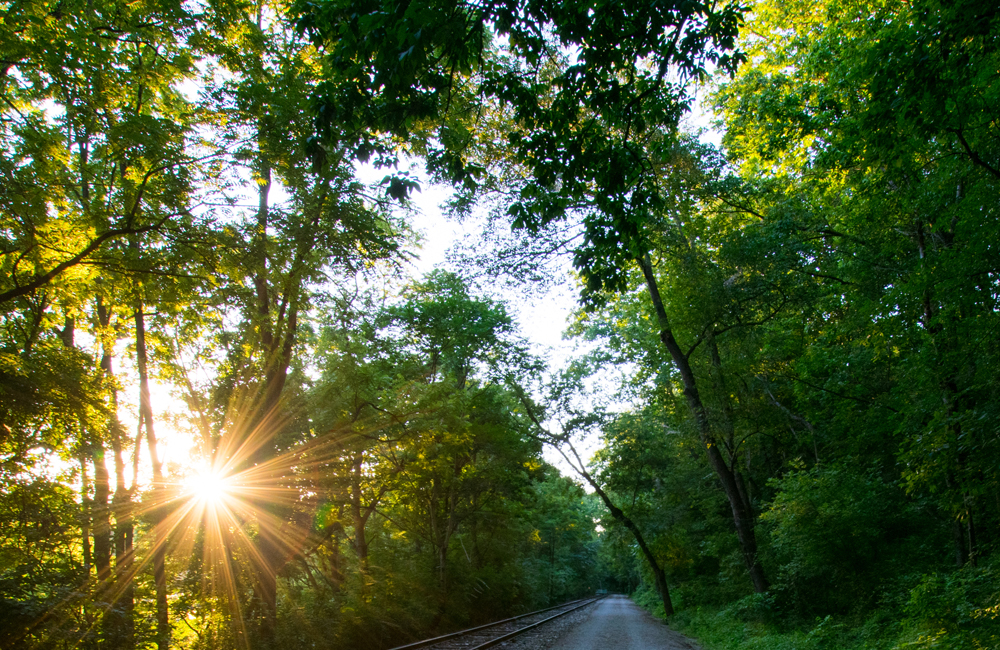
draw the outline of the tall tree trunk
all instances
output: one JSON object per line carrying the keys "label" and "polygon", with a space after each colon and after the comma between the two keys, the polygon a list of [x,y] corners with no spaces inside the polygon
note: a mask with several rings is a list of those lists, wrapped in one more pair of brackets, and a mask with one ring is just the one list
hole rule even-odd
{"label": "tall tree trunk", "polygon": [[91,531],[90,525],[91,517],[91,501],[89,497],[89,491],[90,487],[87,469],[87,459],[85,454],[81,454],[79,459],[81,468],[81,508],[82,512],[81,523],[81,531],[84,572],[85,577],[89,580],[91,568],[93,563],[92,550],[90,537]]}
{"label": "tall tree trunk", "polygon": [[702,400],[688,355],[684,354],[675,338],[659,292],[652,265],[648,254],[636,260],[641,268],[656,314],[660,331],[660,338],[681,376],[684,396],[706,450],[710,464],[720,481],[730,506],[742,555],[755,591],[761,593],[767,591],[769,583],[759,562],[754,526],[754,515],[741,484],[742,478],[726,461],[719,448],[719,442],[712,427],[707,410]]}
{"label": "tall tree trunk", "polygon": [[91,456],[94,467],[94,498],[92,506],[94,546],[93,550],[94,560],[98,581],[102,589],[106,589],[111,578],[111,534],[109,500],[110,491],[109,476],[105,462],[105,451],[101,442],[91,442]]}
{"label": "tall tree trunk", "polygon": [[[335,594],[339,592],[345,578],[344,571],[344,561],[338,536],[336,531],[343,532],[343,528],[339,527],[332,535],[328,543],[328,547],[330,551],[329,556],[321,555],[320,557],[323,564],[323,571],[328,581],[334,589]],[[337,521],[340,521],[343,515],[343,506],[341,505],[336,516]]]}
{"label": "tall tree trunk", "polygon": [[[930,336],[930,343],[938,359],[935,370],[940,378],[939,385],[943,400],[949,413],[951,423],[947,425],[953,447],[960,450],[963,446],[960,441],[964,438],[961,421],[963,393],[959,386],[958,377],[962,374],[975,374],[968,368],[957,368],[947,360],[953,347],[952,337],[946,329],[947,319],[938,319],[942,306],[932,293],[933,285],[929,285],[922,291],[922,311],[920,319],[925,330]],[[964,476],[967,463],[966,454],[960,451],[957,455],[954,467],[945,473],[945,486],[949,493],[958,493],[962,502],[954,511],[953,533],[955,542],[955,559],[958,567],[969,563],[976,565],[978,554],[976,531],[973,514],[973,502],[967,486],[968,479]],[[928,258],[925,224],[918,218],[915,224],[915,241],[921,267],[930,276],[934,276],[934,266]],[[956,200],[962,196],[962,187],[960,183],[956,190]],[[954,236],[954,221],[950,235]],[[944,247],[951,248],[950,240]]]}
{"label": "tall tree trunk", "polygon": [[973,567],[978,566],[978,559],[979,553],[976,528],[973,513],[972,496],[966,495],[965,501],[966,525],[969,553],[969,559]]}
{"label": "tall tree trunk", "polygon": [[141,298],[137,298],[135,304],[136,354],[140,383],[140,429],[144,428],[147,445],[151,460],[153,476],[153,521],[155,528],[153,559],[154,578],[156,595],[156,641],[158,650],[169,650],[171,639],[165,568],[167,533],[163,525],[163,514],[165,485],[162,466],[157,447],[151,403],[148,374],[148,362],[143,305]]}
{"label": "tall tree trunk", "polygon": [[959,568],[963,567],[967,562],[969,557],[967,551],[965,543],[965,533],[960,519],[955,518],[952,524],[953,537],[955,545],[955,565]]}
{"label": "tall tree trunk", "polygon": [[352,542],[363,572],[368,572],[368,547],[365,529],[367,521],[367,516],[362,509],[361,481],[362,477],[363,452],[358,451],[354,453],[352,461],[351,508],[354,530],[354,538]]}
{"label": "tall tree trunk", "polygon": [[438,583],[439,588],[443,591],[444,576],[444,566],[441,551],[442,524],[440,520],[440,479],[435,475],[431,480],[431,491],[428,512],[429,517],[430,537],[432,543],[434,560],[433,567],[435,577]]}
{"label": "tall tree trunk", "polygon": [[111,410],[109,428],[115,468],[115,489],[113,499],[113,509],[115,516],[114,543],[115,561],[115,572],[120,585],[116,592],[118,596],[114,605],[113,646],[125,650],[131,650],[135,647],[134,626],[134,562],[133,539],[134,532],[132,495],[133,489],[126,487],[123,441],[123,429],[118,416],[118,402],[113,369],[113,354],[116,337],[112,334],[111,315],[102,299],[98,297],[97,308],[102,352],[101,367],[105,375],[110,395]]}
{"label": "tall tree trunk", "polygon": [[111,566],[112,532],[110,521],[109,497],[110,493],[109,476],[105,461],[105,452],[102,443],[96,441],[92,443],[91,451],[94,468],[94,498],[92,506],[94,545],[93,552],[98,584],[97,593],[103,615],[101,625],[105,639],[113,642],[115,635],[115,620],[114,603],[115,583]]}
{"label": "tall tree trunk", "polygon": [[[272,180],[272,170],[266,152],[261,151],[258,191],[257,232],[251,247],[255,266],[254,277],[256,312],[253,319],[259,333],[263,363],[264,379],[252,435],[266,435],[267,439],[261,441],[249,464],[268,468],[265,474],[258,475],[257,480],[279,487],[284,478],[275,466],[267,464],[278,454],[276,435],[282,423],[282,397],[296,341],[298,312],[301,307],[301,265],[315,243],[309,235],[295,242],[295,250],[288,273],[280,288],[273,287],[267,249],[269,220],[269,192]],[[265,646],[274,644],[277,608],[277,575],[290,557],[281,541],[281,530],[266,530],[262,525],[258,545],[258,563],[255,588],[262,609],[259,634]],[[288,508],[276,502],[266,505],[272,522],[285,521],[288,516]],[[259,130],[262,141],[268,128],[261,123]]]}
{"label": "tall tree trunk", "polygon": [[656,557],[646,542],[639,527],[619,508],[615,505],[607,494],[588,472],[585,477],[605,504],[615,519],[619,521],[632,533],[644,556],[650,569],[654,575],[655,585],[662,602],[666,616],[672,616],[674,611],[664,570]]}
{"label": "tall tree trunk", "polygon": [[[93,550],[93,559],[96,569],[101,599],[114,592],[111,565],[111,553],[112,541],[109,504],[110,488],[109,477],[105,457],[105,449],[101,440],[92,440],[90,444],[91,459],[94,466],[94,499],[91,505],[94,541]],[[59,337],[66,348],[74,348],[75,323],[72,318],[67,318],[63,329],[59,331]],[[84,493],[86,493],[86,472],[84,467],[83,477]],[[85,555],[90,551],[85,545]],[[81,430],[85,429],[81,424]]]}
{"label": "tall tree trunk", "polygon": [[[111,550],[114,545],[110,516],[112,511],[109,506],[110,484],[103,442],[96,440],[91,443],[91,452],[94,465],[94,501],[92,509],[94,540],[93,558],[97,567],[98,593],[105,609],[102,624],[104,636],[111,647],[119,647],[120,614],[117,605],[118,587],[122,582],[122,576],[112,573],[111,564]],[[75,345],[75,320],[67,316],[63,329],[58,332],[62,344],[67,348],[73,349]],[[83,467],[82,476],[83,504],[87,507],[87,481],[85,460],[80,459]],[[85,540],[84,547],[85,562],[88,574],[91,551],[89,543]],[[84,534],[88,534],[88,527],[84,526]]]}
{"label": "tall tree trunk", "polygon": [[[254,277],[257,313],[256,318],[264,361],[264,380],[261,400],[252,435],[268,435],[269,439],[259,445],[250,463],[260,466],[274,457],[278,451],[274,435],[281,392],[284,385],[287,366],[282,368],[276,356],[280,334],[275,332],[271,311],[272,298],[270,294],[267,246],[269,219],[269,192],[271,185],[271,166],[263,151],[258,187],[257,233],[252,247],[256,270]],[[274,644],[277,604],[277,572],[282,558],[274,530],[269,535],[262,523],[258,546],[260,565],[256,567],[255,588],[261,609],[258,633],[265,648]],[[265,128],[260,126],[262,139]],[[262,476],[257,480],[267,480]]]}

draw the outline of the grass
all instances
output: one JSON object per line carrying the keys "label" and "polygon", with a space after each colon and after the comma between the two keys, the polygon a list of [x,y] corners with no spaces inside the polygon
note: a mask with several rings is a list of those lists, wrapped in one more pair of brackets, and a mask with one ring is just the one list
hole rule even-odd
{"label": "grass", "polygon": [[[680,609],[669,621],[671,628],[696,640],[704,650],[889,650],[906,648],[916,640],[914,634],[885,610],[876,610],[864,616],[842,617],[827,616],[810,621],[790,619],[769,609],[766,599],[754,596],[724,606],[698,606]],[[640,592],[633,596],[635,601],[658,617],[663,618],[662,605],[658,607],[656,598]]]}

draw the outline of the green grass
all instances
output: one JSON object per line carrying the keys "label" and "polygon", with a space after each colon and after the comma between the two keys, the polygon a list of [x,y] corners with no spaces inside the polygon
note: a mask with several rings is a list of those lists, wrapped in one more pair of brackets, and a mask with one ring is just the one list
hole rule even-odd
{"label": "green grass", "polygon": [[829,616],[811,623],[804,623],[785,629],[770,623],[742,620],[728,609],[715,609],[700,607],[694,610],[683,611],[674,616],[669,623],[674,629],[697,640],[705,650],[889,650],[901,645],[898,626],[881,627],[871,621],[839,620]]}
{"label": "green grass", "polygon": [[[671,628],[696,640],[704,650],[889,650],[913,647],[916,636],[883,610],[878,610],[865,617],[835,617],[829,616],[811,621],[791,621],[770,611],[760,598],[749,597],[727,606],[699,606],[681,609],[668,621]],[[655,598],[649,598],[647,594],[639,593],[634,596],[635,601],[662,619],[662,606],[656,607]]]}
{"label": "green grass", "polygon": [[[947,569],[902,575],[883,581],[878,596],[868,599],[873,605],[858,604],[853,612],[829,615],[804,614],[809,605],[815,613],[824,601],[823,594],[797,595],[797,602],[779,588],[768,594],[754,594],[743,597],[695,582],[681,583],[671,591],[677,613],[668,620],[672,628],[698,641],[706,650],[1000,650],[1000,552],[958,569]],[[663,618],[663,605],[650,587],[645,586],[632,595],[635,602],[659,618]]]}

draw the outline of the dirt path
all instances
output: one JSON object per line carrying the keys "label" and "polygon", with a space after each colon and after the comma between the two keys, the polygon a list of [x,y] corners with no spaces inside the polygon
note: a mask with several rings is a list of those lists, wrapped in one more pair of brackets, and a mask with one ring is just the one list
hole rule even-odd
{"label": "dirt path", "polygon": [[671,630],[632,602],[627,597],[615,595],[607,598],[591,609],[588,617],[560,637],[550,646],[548,650],[700,650],[698,646],[691,640]]}

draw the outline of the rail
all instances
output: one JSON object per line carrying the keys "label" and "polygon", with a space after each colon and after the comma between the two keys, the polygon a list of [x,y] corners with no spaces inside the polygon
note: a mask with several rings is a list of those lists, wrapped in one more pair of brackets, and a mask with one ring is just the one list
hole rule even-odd
{"label": "rail", "polygon": [[[594,603],[604,597],[603,595],[594,598],[582,599],[543,609],[479,626],[462,630],[396,647],[390,650],[412,650],[437,646],[441,649],[484,650],[506,641],[548,622]],[[528,623],[519,627],[513,627],[527,619],[555,611],[562,610],[540,620]],[[490,636],[484,640],[485,633],[493,635],[499,632],[500,636]]]}

